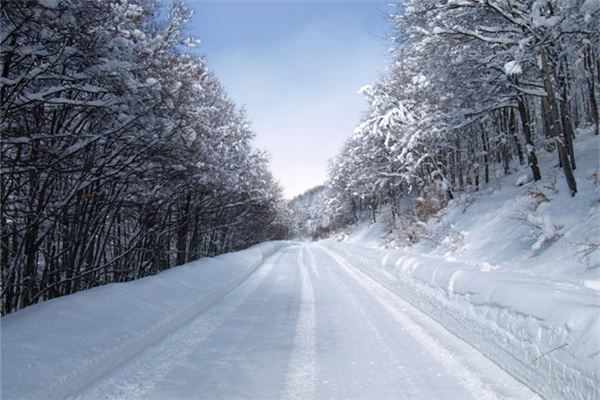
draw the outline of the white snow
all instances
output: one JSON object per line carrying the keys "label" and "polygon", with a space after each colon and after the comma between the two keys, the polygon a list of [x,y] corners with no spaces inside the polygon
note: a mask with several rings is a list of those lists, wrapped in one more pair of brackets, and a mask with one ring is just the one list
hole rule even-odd
{"label": "white snow", "polygon": [[[1,318],[2,365],[0,394],[3,399],[118,399],[213,398],[308,399],[339,398],[368,399],[429,398],[482,399],[538,399],[592,400],[600,397],[600,288],[598,251],[594,251],[599,236],[597,136],[578,131],[577,145],[579,193],[572,199],[563,181],[549,174],[541,181],[514,186],[514,174],[500,177],[495,188],[455,199],[446,210],[420,228],[437,238],[436,243],[422,242],[410,248],[390,250],[381,247],[390,235],[390,210],[378,215],[378,222],[358,224],[350,234],[318,243],[268,242],[244,251],[193,262],[138,281],[108,285],[32,306]],[[538,154],[548,172],[556,154]]]}
{"label": "white snow", "polygon": [[[384,228],[393,224],[385,211],[376,224],[359,226],[348,235],[347,243],[334,245],[349,259],[356,260],[363,270],[425,312],[548,399],[595,399],[600,395],[600,260],[600,209],[598,138],[588,130],[579,130],[575,150],[579,164],[574,173],[579,184],[577,196],[571,198],[561,170],[555,167],[557,154],[538,152],[545,178],[537,182],[524,179],[531,171],[524,165],[520,171],[519,186],[514,184],[514,175],[501,176],[491,189],[458,197],[448,207],[421,227],[424,240],[410,248],[391,251],[381,248],[389,245],[395,234]],[[367,231],[384,233],[379,239],[370,237],[367,243],[371,248],[360,248],[361,239]]]}
{"label": "white snow", "polygon": [[585,13],[591,14],[600,10],[600,0],[585,0],[581,7],[581,11]]}
{"label": "white snow", "polygon": [[538,399],[535,394],[430,318],[356,268],[364,250],[356,252],[357,259],[348,260],[338,254],[340,245],[333,242],[324,247],[318,244],[268,243],[245,251],[185,265],[142,280],[97,288],[30,307],[3,318],[3,343],[2,398],[138,399],[240,399],[322,399],[326,398],[383,399],[413,398],[500,399]]}
{"label": "white snow", "polygon": [[[600,250],[586,255],[585,249],[600,241],[600,161],[598,154],[600,139],[589,130],[579,130],[574,144],[578,165],[574,172],[578,185],[578,194],[571,198],[561,169],[556,166],[556,153],[537,152],[543,176],[541,181],[533,182],[529,167],[524,165],[512,174],[492,179],[488,187],[478,192],[472,192],[460,195],[444,210],[422,225],[425,239],[407,250],[416,253],[424,253],[464,262],[470,265],[480,265],[484,262],[498,266],[501,270],[537,276],[541,279],[550,278],[580,285],[587,279],[599,280],[600,276]],[[396,233],[390,233],[391,215],[386,208],[377,218],[378,224],[360,223],[348,236],[348,242],[360,242],[373,247],[383,247],[393,240]],[[531,252],[532,248],[544,233],[551,244],[538,252]],[[371,233],[365,243],[361,238],[367,228]]]}
{"label": "white snow", "polygon": [[360,269],[447,328],[459,337],[472,345],[493,361],[527,384],[547,399],[592,399],[597,397],[600,378],[598,359],[600,328],[600,299],[597,291],[557,280],[541,280],[531,275],[492,270],[489,265],[481,267],[408,252],[401,250],[392,251],[331,242],[330,246]]}
{"label": "white snow", "polygon": [[520,176],[515,183],[516,186],[522,186],[525,184],[530,182],[531,180],[531,178],[526,174]]}
{"label": "white snow", "polygon": [[[298,321],[289,362],[289,369],[287,373],[285,386],[283,394],[284,399],[295,400],[293,399],[304,400],[314,399],[316,376],[314,361],[315,357],[315,300],[313,287],[309,275],[307,263],[314,263],[314,259],[306,260],[306,251],[303,245],[298,252],[298,265],[300,269],[301,299]],[[314,264],[310,268],[315,269]]]}
{"label": "white snow", "polygon": [[67,397],[143,351],[178,327],[184,324],[237,286],[271,254],[286,244],[274,242],[257,246],[245,251],[190,263],[164,272],[158,275],[126,283],[108,285],[38,304],[2,318],[2,347],[1,398],[6,399],[42,399]]}
{"label": "white snow", "polygon": [[58,5],[58,0],[38,0],[38,3],[43,6],[49,8],[53,9],[57,7]]}
{"label": "white snow", "polygon": [[509,76],[522,74],[522,68],[520,64],[516,61],[515,60],[511,60],[511,61],[506,62],[504,66],[504,70],[505,74]]}
{"label": "white snow", "polygon": [[547,211],[549,207],[547,203],[541,203],[537,208],[535,214],[531,213],[527,214],[527,221],[537,228],[540,232],[536,241],[531,247],[532,250],[537,251],[549,242],[553,240],[558,236],[559,227],[553,223]]}
{"label": "white snow", "polygon": [[[376,246],[381,243],[381,238],[385,231],[385,223],[373,223],[369,221],[363,221],[354,226],[349,235],[350,236],[344,237],[344,241],[347,241],[351,243],[360,243],[371,246]],[[385,220],[389,217],[388,213],[390,211],[386,209],[384,214],[380,216],[380,222]]]}

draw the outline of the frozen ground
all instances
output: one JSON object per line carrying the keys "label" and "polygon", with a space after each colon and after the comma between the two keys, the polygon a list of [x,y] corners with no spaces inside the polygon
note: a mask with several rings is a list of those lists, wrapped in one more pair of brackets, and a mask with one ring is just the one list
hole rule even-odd
{"label": "frozen ground", "polygon": [[421,255],[401,250],[376,249],[355,243],[340,243],[332,241],[323,243],[337,254],[351,261],[352,265],[407,301],[439,323],[547,399],[600,399],[600,298],[596,290],[555,279],[541,279],[535,276],[507,271],[500,271],[455,261],[448,261],[438,257]]}
{"label": "frozen ground", "polygon": [[554,171],[539,182],[515,186],[527,172],[526,167],[509,176],[499,177],[493,188],[458,199],[422,228],[428,239],[410,248],[389,250],[382,247],[391,239],[385,216],[376,224],[361,223],[341,242],[331,240],[314,243],[284,242],[266,243],[245,251],[197,261],[135,282],[108,285],[39,304],[2,318],[1,399],[420,399],[538,399],[595,400],[600,398],[600,250],[586,255],[585,247],[600,240],[600,169],[598,165],[599,138],[580,132],[577,140],[579,193],[573,200],[568,194],[552,154],[541,155],[544,171]]}
{"label": "frozen ground", "polygon": [[[600,137],[595,135],[589,130],[579,130],[575,146],[578,163],[574,173],[578,183],[578,192],[575,197],[571,197],[562,172],[558,167],[556,153],[539,152],[540,164],[544,173],[543,180],[536,182],[530,181],[531,172],[527,166],[520,166],[509,175],[492,177],[489,186],[481,191],[462,194],[420,228],[423,240],[410,248],[403,248],[418,254],[428,254],[438,256],[444,260],[464,262],[480,268],[516,272],[535,276],[544,279],[548,277],[600,290],[600,249],[593,251],[594,246],[600,246]],[[390,247],[402,248],[401,244],[394,240],[402,226],[396,226],[396,232],[389,233],[391,216],[385,208],[375,224],[363,223],[356,226],[348,236],[348,242],[356,242],[373,247]],[[527,182],[518,187],[517,182]]]}
{"label": "frozen ground", "polygon": [[497,177],[489,189],[461,196],[419,228],[422,241],[410,247],[402,247],[397,238],[404,228],[397,221],[393,232],[390,211],[383,209],[376,224],[363,223],[356,226],[345,236],[344,243],[330,243],[358,267],[432,317],[487,356],[548,398],[564,399],[598,399],[600,395],[600,249],[593,250],[600,242],[600,138],[587,131],[579,131],[576,143],[578,192],[574,199],[570,196],[560,169],[556,165],[556,154],[541,153],[540,161],[546,174],[541,182],[527,182],[528,169],[525,165],[510,175]]}
{"label": "frozen ground", "polygon": [[[281,399],[536,399],[534,393],[443,327],[356,267],[351,258],[345,258],[336,244],[276,243],[227,256],[199,262],[132,283],[106,286],[28,308],[2,319],[2,398],[141,399]],[[186,317],[173,321],[178,310],[186,310]],[[179,288],[188,294],[178,296]]]}

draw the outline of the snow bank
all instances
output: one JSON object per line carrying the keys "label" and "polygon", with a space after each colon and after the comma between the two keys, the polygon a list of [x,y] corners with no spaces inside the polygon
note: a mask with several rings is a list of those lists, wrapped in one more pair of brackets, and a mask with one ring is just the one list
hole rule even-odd
{"label": "snow bank", "polygon": [[[376,224],[360,223],[349,229],[348,242],[356,242],[373,247],[403,247],[410,251],[443,257],[450,261],[459,261],[472,265],[487,263],[502,270],[536,275],[540,279],[550,278],[580,285],[600,287],[600,191],[600,160],[598,153],[600,138],[589,129],[578,129],[575,145],[578,166],[574,173],[578,183],[578,194],[572,198],[561,169],[556,165],[556,153],[537,152],[544,176],[541,181],[534,182],[528,166],[516,166],[512,174],[499,176],[479,191],[458,193],[448,206],[426,222],[415,222],[416,217],[409,218],[415,207],[409,198],[403,206],[402,214],[393,221],[389,207],[383,207]],[[407,247],[407,236],[421,240]]]}
{"label": "snow bank", "polygon": [[2,363],[0,397],[4,399],[46,399],[67,397],[143,351],[220,299],[241,283],[271,255],[289,243],[285,242],[268,242],[243,251],[204,259],[165,271],[157,275],[126,283],[111,284],[41,303],[7,316],[0,320],[1,326]]}
{"label": "snow bank", "polygon": [[[547,153],[540,150],[538,154],[544,178],[536,183],[531,178],[531,171],[526,165],[518,167],[514,174],[499,177],[484,190],[464,194],[450,203],[447,209],[426,223],[427,235],[443,239],[448,236],[455,246],[432,245],[424,242],[414,246],[413,250],[447,257],[473,264],[485,261],[507,271],[518,271],[537,275],[541,279],[550,278],[581,284],[585,281],[600,280],[600,251],[586,252],[600,242],[600,160],[598,153],[600,138],[588,129],[577,131],[577,139],[574,143],[578,166],[574,172],[578,185],[578,194],[572,198],[561,169],[556,166],[556,153]],[[520,186],[515,186],[515,180],[522,175],[527,175],[529,182],[525,182]],[[459,236],[461,241],[452,241],[452,234]]]}
{"label": "snow bank", "polygon": [[[385,284],[518,378],[548,399],[585,399],[600,398],[600,228],[600,139],[590,128],[579,128],[574,143],[578,166],[574,173],[578,183],[578,194],[572,198],[561,169],[556,165],[556,154],[537,150],[544,179],[534,182],[528,165],[514,166],[511,174],[503,175],[501,171],[480,191],[457,194],[447,207],[425,223],[409,219],[392,221],[388,208],[383,210],[376,224],[356,224],[345,243],[332,245],[360,266],[364,271]],[[397,239],[413,230],[421,241],[401,251],[387,251],[382,248],[407,241]],[[372,247],[353,252],[349,247],[358,244]]]}
{"label": "snow bank", "polygon": [[400,250],[390,251],[328,241],[326,246],[349,260],[356,266],[433,318],[459,337],[472,345],[498,365],[548,399],[597,399],[600,395],[600,293],[587,287],[548,279],[542,280],[532,275],[495,270],[490,264],[475,266],[446,260],[441,258],[416,254]]}

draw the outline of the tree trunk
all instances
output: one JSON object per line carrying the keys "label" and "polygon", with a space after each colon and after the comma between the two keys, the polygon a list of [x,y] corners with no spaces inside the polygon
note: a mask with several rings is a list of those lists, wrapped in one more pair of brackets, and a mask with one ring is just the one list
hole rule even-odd
{"label": "tree trunk", "polygon": [[561,119],[559,113],[558,107],[546,57],[545,50],[542,48],[541,57],[542,71],[545,91],[549,109],[550,130],[551,136],[555,141],[558,147],[558,151],[566,181],[573,198],[577,192],[577,185],[573,173],[565,144],[561,139],[559,134],[563,130],[561,126]]}
{"label": "tree trunk", "polygon": [[573,142],[574,134],[568,102],[569,96],[567,73],[567,68],[566,63],[563,63],[563,75],[559,82],[562,86],[562,97],[559,102],[560,103],[561,119],[563,136],[568,152],[572,170],[576,170],[576,166]]}
{"label": "tree trunk", "polygon": [[519,96],[517,99],[518,103],[518,109],[521,121],[526,145],[526,149],[528,160],[528,164],[531,169],[534,181],[541,180],[542,177],[538,164],[535,147],[533,142],[532,133],[529,116],[523,96]]}
{"label": "tree trunk", "polygon": [[456,147],[455,153],[456,151],[456,172],[458,179],[459,190],[464,192],[464,183],[463,170],[461,152],[461,145],[460,141],[457,136],[455,143]]}
{"label": "tree trunk", "polygon": [[595,85],[596,79],[594,75],[594,58],[592,49],[591,45],[588,45],[588,49],[585,53],[585,61],[584,65],[586,65],[589,73],[588,80],[588,84],[590,107],[590,115],[595,127],[595,134],[598,135],[600,134],[600,114],[595,92]]}
{"label": "tree trunk", "polygon": [[521,144],[517,135],[516,117],[513,109],[512,108],[508,110],[509,114],[509,128],[517,154],[519,160],[519,164],[522,165],[524,164],[524,157],[522,149]]}
{"label": "tree trunk", "polygon": [[186,262],[188,247],[187,249],[188,229],[189,210],[191,199],[189,193],[186,197],[178,218],[177,224],[178,224],[176,244],[176,250],[177,254],[176,259],[176,265],[180,265]]}
{"label": "tree trunk", "polygon": [[486,185],[489,184],[489,154],[490,148],[488,138],[483,127],[482,125],[481,130],[482,141],[484,153],[483,159],[484,157],[484,177]]}

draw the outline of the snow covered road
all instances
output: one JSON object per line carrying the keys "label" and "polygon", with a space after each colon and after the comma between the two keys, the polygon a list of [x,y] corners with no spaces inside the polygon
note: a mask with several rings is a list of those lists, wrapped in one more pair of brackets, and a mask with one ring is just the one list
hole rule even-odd
{"label": "snow covered road", "polygon": [[233,291],[143,352],[70,397],[77,399],[289,399],[535,399],[536,395],[462,341],[352,265],[351,261],[316,243],[303,243],[285,247],[269,257],[253,274]]}

